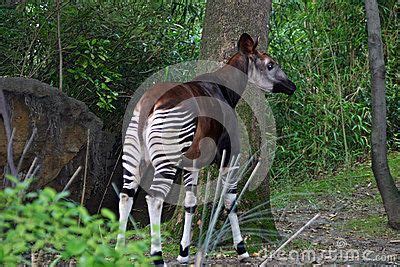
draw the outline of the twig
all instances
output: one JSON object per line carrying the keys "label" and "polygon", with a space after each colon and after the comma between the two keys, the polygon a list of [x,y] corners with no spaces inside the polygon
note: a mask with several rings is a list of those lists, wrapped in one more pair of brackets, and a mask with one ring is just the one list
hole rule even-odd
{"label": "twig", "polygon": [[[6,158],[8,159],[9,163],[10,170],[13,176],[16,177],[17,177],[17,173],[18,174],[15,168],[13,157],[13,141],[15,133],[15,128],[13,128],[11,134],[11,135],[8,141],[7,148],[7,155],[11,155],[10,156]],[[13,165],[13,169],[11,169],[11,165]]]}
{"label": "twig", "polygon": [[[88,129],[87,134],[87,145],[86,149],[85,164],[84,178],[83,183],[82,193],[81,198],[80,205],[83,206],[84,202],[85,193],[86,189],[86,181],[87,177],[88,161],[89,150],[90,140],[90,129]],[[78,222],[78,226],[79,226],[81,221],[81,217],[79,215]]]}
{"label": "twig", "polygon": [[4,94],[2,89],[0,89],[0,112],[3,118],[3,122],[5,129],[8,144],[7,148],[7,162],[12,176],[17,177],[17,170],[15,167],[13,159],[12,143],[13,135],[13,130],[11,130],[11,124],[7,109],[7,105]]}
{"label": "twig", "polygon": [[33,178],[36,174],[40,168],[40,165],[37,165],[36,167],[29,178]]}
{"label": "twig", "polygon": [[86,181],[87,177],[88,161],[89,150],[90,142],[90,129],[88,129],[87,134],[87,146],[86,150],[85,165],[84,177],[83,186],[82,192],[80,205],[83,206],[85,194],[86,188]]}
{"label": "twig", "polygon": [[60,1],[62,0],[56,0],[57,16],[57,37],[58,41],[59,59],[59,88],[60,92],[62,91],[63,75],[63,70],[62,63],[63,65],[62,50],[61,40],[60,23],[61,10]]}
{"label": "twig", "polygon": [[37,128],[35,127],[33,130],[31,135],[27,143],[26,143],[23,151],[17,166],[17,172],[19,173],[20,170],[22,165],[23,160],[29,148],[30,147],[37,132]]}
{"label": "twig", "polygon": [[29,177],[30,177],[31,174],[34,169],[34,165],[35,166],[37,161],[37,157],[35,157],[29,169],[28,170],[27,175],[26,173],[25,179]]}
{"label": "twig", "polygon": [[289,243],[295,238],[310,225],[320,216],[320,213],[318,213],[294,234],[287,240],[276,250],[266,259],[261,263],[260,267],[265,267],[268,260],[270,260],[281,250]]}
{"label": "twig", "polygon": [[66,191],[69,187],[80,172],[82,168],[82,166],[79,166],[70,179],[64,188],[63,187],[62,193]]}
{"label": "twig", "polygon": [[99,213],[103,202],[106,194],[110,185],[111,181],[117,166],[118,166],[118,164],[122,154],[122,148],[119,154],[119,156],[115,164],[112,172],[110,176],[105,189],[101,199],[100,203],[98,207],[97,213]]}
{"label": "twig", "polygon": [[29,75],[28,73],[27,78],[31,78],[38,72],[41,67],[47,63],[49,59],[55,52],[53,51],[49,48],[47,52],[47,55],[42,59],[40,63],[37,64],[37,66],[30,70]]}

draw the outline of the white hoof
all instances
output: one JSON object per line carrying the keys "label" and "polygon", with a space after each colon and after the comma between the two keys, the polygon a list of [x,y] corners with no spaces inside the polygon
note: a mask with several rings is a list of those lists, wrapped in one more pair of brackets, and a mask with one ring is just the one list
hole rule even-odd
{"label": "white hoof", "polygon": [[246,252],[240,255],[238,255],[238,260],[241,261],[242,261],[250,257],[248,253],[249,252]]}
{"label": "white hoof", "polygon": [[178,254],[177,261],[181,264],[187,264],[189,261],[189,256],[183,257],[179,255]]}

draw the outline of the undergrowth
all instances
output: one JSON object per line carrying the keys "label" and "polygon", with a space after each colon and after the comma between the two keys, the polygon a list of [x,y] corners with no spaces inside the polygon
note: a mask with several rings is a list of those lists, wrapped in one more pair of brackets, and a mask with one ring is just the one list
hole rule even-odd
{"label": "undergrowth", "polygon": [[46,262],[39,262],[37,264],[54,266],[58,263],[74,260],[78,266],[131,266],[135,264],[142,266],[149,264],[151,259],[144,254],[148,249],[148,243],[143,234],[136,232],[128,232],[129,236],[135,233],[136,239],[129,242],[126,247],[116,251],[113,244],[118,232],[118,222],[113,212],[103,208],[100,215],[90,215],[85,208],[67,200],[68,192],[57,193],[54,189],[48,188],[35,192],[27,192],[31,179],[20,182],[15,178],[8,176],[16,185],[15,187],[8,187],[0,191],[0,266],[13,266],[23,264],[31,264],[30,254],[39,253],[45,256]]}

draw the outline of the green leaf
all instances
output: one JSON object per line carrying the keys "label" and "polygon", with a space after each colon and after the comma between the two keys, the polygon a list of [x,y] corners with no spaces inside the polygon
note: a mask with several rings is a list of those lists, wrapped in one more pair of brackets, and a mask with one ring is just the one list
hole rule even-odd
{"label": "green leaf", "polygon": [[39,195],[44,197],[47,198],[47,200],[52,201],[55,197],[57,193],[53,188],[45,187],[47,188],[43,189],[42,193]]}
{"label": "green leaf", "polygon": [[101,208],[101,214],[105,217],[111,220],[111,221],[115,221],[116,219],[116,217],[114,213],[108,209],[107,208],[103,208],[102,210]]}
{"label": "green leaf", "polygon": [[14,176],[7,174],[4,176],[9,180],[14,183],[18,183],[19,182],[18,178],[14,177]]}
{"label": "green leaf", "polygon": [[66,251],[69,255],[78,256],[82,254],[85,250],[87,247],[86,242],[80,239],[73,239],[69,241],[66,246]]}

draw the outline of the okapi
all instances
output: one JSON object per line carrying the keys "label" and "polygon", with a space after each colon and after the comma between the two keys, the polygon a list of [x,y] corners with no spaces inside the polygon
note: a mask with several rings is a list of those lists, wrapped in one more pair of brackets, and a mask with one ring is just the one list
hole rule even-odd
{"label": "okapi", "polygon": [[[123,186],[120,196],[119,206],[120,218],[120,233],[117,239],[117,247],[124,245],[127,222],[139,186],[143,179],[150,179],[146,199],[150,219],[151,243],[151,255],[160,258],[153,262],[157,265],[163,265],[160,230],[161,216],[163,203],[178,175],[182,174],[186,191],[184,200],[185,214],[185,221],[183,234],[180,245],[180,252],[177,260],[181,263],[187,263],[189,259],[189,250],[192,219],[197,203],[195,190],[201,165],[195,167],[182,164],[184,158],[191,160],[195,160],[201,157],[213,157],[204,161],[203,165],[215,163],[227,170],[230,159],[239,153],[239,147],[231,145],[238,143],[237,136],[229,136],[225,126],[214,118],[198,115],[208,113],[204,110],[210,108],[210,103],[203,99],[216,99],[234,109],[246,87],[248,81],[255,84],[265,92],[293,94],[296,87],[273,59],[266,54],[257,50],[258,38],[254,41],[249,34],[243,33],[238,42],[238,52],[233,55],[225,66],[213,72],[197,77],[192,81],[180,84],[157,84],[148,90],[141,98],[134,109],[132,118],[127,129],[123,147]],[[232,183],[224,195],[224,205],[229,214],[229,220],[232,230],[234,247],[237,251],[239,260],[243,260],[249,257],[239,227],[238,219],[235,209],[231,209],[237,197],[236,183]],[[200,147],[203,138],[209,138],[215,142],[216,152],[206,156]],[[143,177],[146,168],[152,168],[155,176],[149,177]],[[220,84],[227,81],[234,86],[235,91]],[[226,153],[226,157],[221,156]]]}

